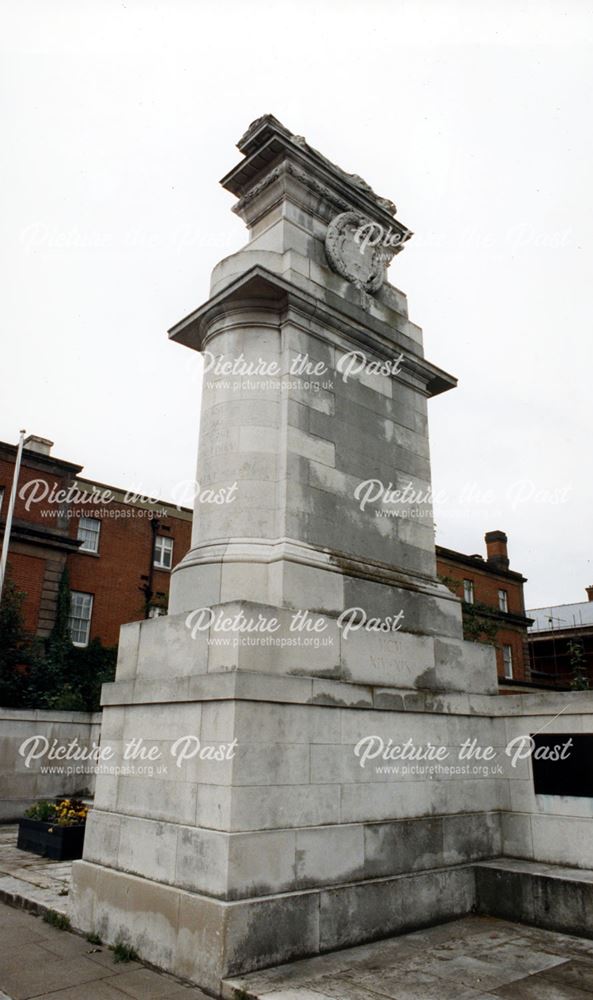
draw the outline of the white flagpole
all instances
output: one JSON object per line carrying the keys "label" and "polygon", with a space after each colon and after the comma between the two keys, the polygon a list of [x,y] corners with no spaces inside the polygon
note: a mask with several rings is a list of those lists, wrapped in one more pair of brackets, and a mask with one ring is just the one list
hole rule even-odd
{"label": "white flagpole", "polygon": [[21,430],[15,465],[11,492],[5,525],[2,552],[0,559],[0,601],[2,596],[11,530],[21,463],[22,454],[24,442],[25,430]]}

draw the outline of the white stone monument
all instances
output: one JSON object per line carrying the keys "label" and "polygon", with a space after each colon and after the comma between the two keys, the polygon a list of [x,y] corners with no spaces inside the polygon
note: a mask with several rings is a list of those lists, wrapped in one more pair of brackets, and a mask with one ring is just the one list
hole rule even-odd
{"label": "white stone monument", "polygon": [[[436,578],[426,400],[454,386],[456,380],[424,359],[421,330],[408,319],[406,297],[386,280],[386,266],[411,235],[395,216],[395,206],[267,115],[253,123],[238,144],[243,159],[223,180],[250,232],[247,246],[215,266],[209,300],[171,330],[172,340],[206,354],[197,480],[200,485],[191,549],[172,575],[169,616],[122,627],[116,682],[104,688],[103,743],[114,748],[113,772],[100,775],[82,861],[75,864],[72,906],[73,925],[134,946],[141,956],[218,994],[224,977],[465,914],[474,903],[473,861],[501,854],[501,816],[511,809],[508,779],[424,777],[378,771],[376,758],[362,766],[363,740],[458,747],[470,736],[502,748],[506,739],[505,723],[497,683],[493,648],[463,641],[460,602]],[[523,842],[520,824],[513,825],[514,845]],[[157,746],[153,759],[141,759],[142,750]]]}

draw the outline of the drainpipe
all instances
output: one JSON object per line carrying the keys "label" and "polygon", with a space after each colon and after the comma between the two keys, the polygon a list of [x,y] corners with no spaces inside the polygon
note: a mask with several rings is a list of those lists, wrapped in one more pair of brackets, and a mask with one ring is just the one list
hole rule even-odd
{"label": "drainpipe", "polygon": [[160,526],[160,521],[151,516],[150,523],[152,534],[152,538],[150,550],[150,562],[147,576],[141,578],[146,581],[139,589],[144,593],[145,604],[144,615],[145,620],[149,618],[151,603],[153,595],[154,560],[157,534]]}
{"label": "drainpipe", "polygon": [[4,582],[10,537],[14,510],[24,442],[25,430],[21,430],[16,459],[9,503],[5,525],[2,552],[0,559],[0,600],[1,600]]}

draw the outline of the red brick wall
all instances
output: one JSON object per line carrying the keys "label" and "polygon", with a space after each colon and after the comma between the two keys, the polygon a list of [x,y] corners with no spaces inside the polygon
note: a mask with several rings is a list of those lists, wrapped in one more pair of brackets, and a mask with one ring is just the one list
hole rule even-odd
{"label": "red brick wall", "polygon": [[500,628],[497,633],[496,653],[498,674],[500,678],[504,677],[503,645],[510,645],[512,650],[513,672],[513,678],[517,680],[524,680],[529,679],[526,658],[526,652],[525,648],[526,638],[523,630],[507,628]]}
{"label": "red brick wall", "polygon": [[[463,598],[463,580],[472,580],[474,587],[474,602],[486,605],[494,611],[499,611],[499,589],[506,590],[509,614],[524,615],[523,585],[521,581],[494,575],[484,562],[484,569],[464,564],[443,556],[437,556],[437,572],[439,576],[457,581],[456,593]],[[507,622],[502,617],[497,630],[495,644],[498,674],[501,680],[504,676],[503,645],[510,645],[512,649],[513,669],[513,678],[517,680],[529,680],[528,664],[525,647],[526,639],[526,631],[524,627]]]}
{"label": "red brick wall", "polygon": [[[190,548],[191,520],[186,516],[161,516],[159,504],[149,509],[113,500],[102,504],[88,503],[67,505],[68,521],[61,520],[58,516],[62,504],[51,500],[52,491],[69,489],[80,467],[25,451],[23,455],[14,518],[15,529],[18,522],[77,538],[80,515],[98,516],[102,524],[98,555],[77,552],[66,555],[71,590],[94,594],[90,638],[98,638],[106,645],[117,645],[121,624],[141,619],[144,615],[144,595],[140,588],[144,582],[140,577],[149,573],[153,536],[149,514],[157,513],[161,526],[159,533],[174,539],[173,566],[177,564]],[[65,556],[32,539],[25,542],[18,539],[14,532],[9,553],[9,565],[14,581],[27,595],[23,610],[27,629],[34,632],[38,631],[42,609],[47,603],[47,594],[43,597],[43,585],[48,586],[48,559],[54,567],[56,560]],[[0,488],[4,486],[4,498],[0,512],[0,521],[6,517],[14,470],[14,460],[5,445],[0,445],[4,453],[0,458]],[[171,572],[154,569],[152,591],[168,595]],[[40,486],[39,491],[47,494],[44,499],[28,504],[18,493],[32,489],[33,480],[42,480],[48,487]],[[76,487],[81,493],[94,488],[84,481]],[[97,494],[109,488],[97,486]]]}
{"label": "red brick wall", "polygon": [[26,598],[23,604],[23,616],[25,628],[30,632],[34,634],[37,628],[42,591],[46,565],[46,559],[42,556],[37,557],[18,553],[10,550],[7,566],[7,578],[12,580],[20,590],[26,594]]}
{"label": "red brick wall", "polygon": [[[25,627],[32,632],[47,635],[53,626],[59,577],[65,556],[62,539],[67,537],[67,524],[60,516],[60,503],[51,502],[51,491],[67,491],[78,467],[24,449],[17,490],[8,563],[13,580],[27,596],[23,608]],[[17,448],[0,443],[0,487],[4,492],[0,514],[0,521],[5,522],[13,480]],[[23,526],[37,531],[47,529],[48,535],[35,538],[21,532]],[[59,537],[52,540],[50,534]]]}
{"label": "red brick wall", "polygon": [[523,597],[523,584],[506,579],[493,577],[490,573],[475,571],[470,567],[447,562],[448,575],[460,580],[469,579],[474,583],[474,595],[475,601],[485,604],[494,609],[498,609],[499,605],[498,590],[502,589],[507,591],[508,609],[509,613],[520,615],[524,614]]}
{"label": "red brick wall", "polygon": [[[25,521],[31,524],[41,524],[47,527],[58,528],[57,512],[60,504],[48,502],[52,490],[66,490],[70,483],[71,472],[54,473],[45,471],[33,465],[34,459],[24,451],[20,473],[14,515],[15,520]],[[0,457],[0,487],[5,489],[0,518],[4,520],[7,512],[14,471],[14,463]],[[31,498],[32,491],[39,495],[47,491],[48,497],[38,502],[29,502],[27,511],[27,498]],[[34,486],[35,480],[44,480],[39,486]],[[24,489],[26,494],[21,498],[20,494]]]}
{"label": "red brick wall", "polygon": [[[90,636],[98,638],[106,645],[116,645],[119,639],[119,628],[123,624],[142,619],[144,615],[144,595],[140,588],[144,582],[141,577],[149,574],[153,535],[148,512],[144,509],[114,501],[100,508],[88,504],[74,508],[70,526],[70,534],[76,539],[80,516],[94,517],[97,513],[112,514],[119,512],[122,517],[102,516],[98,555],[78,551],[67,558],[71,590],[94,594]],[[161,525],[158,533],[173,539],[173,567],[177,564],[190,548],[191,521],[170,516],[159,518]],[[169,595],[170,571],[154,570],[153,591]]]}

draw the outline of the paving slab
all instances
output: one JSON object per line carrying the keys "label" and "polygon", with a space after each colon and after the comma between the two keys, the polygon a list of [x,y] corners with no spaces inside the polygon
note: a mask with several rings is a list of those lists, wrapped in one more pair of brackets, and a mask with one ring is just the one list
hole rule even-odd
{"label": "paving slab", "polygon": [[34,912],[44,912],[51,909],[66,916],[68,905],[68,894],[71,878],[72,862],[57,862],[17,848],[18,825],[10,824],[0,825],[0,900],[20,905]]}
{"label": "paving slab", "polygon": [[580,1000],[593,1000],[593,941],[547,931],[494,918],[471,916],[464,919],[376,943],[225,980],[223,996],[230,1000],[241,990],[252,1000],[418,1000]]}
{"label": "paving slab", "polygon": [[[229,1000],[235,1000],[235,990],[244,990],[249,998],[268,1000],[495,1000],[593,1000],[593,941],[493,918],[470,916],[462,919],[398,937],[284,965],[226,981],[222,995]],[[108,948],[94,946],[78,935],[56,929],[31,913],[42,914],[51,909],[67,915],[71,863],[56,862],[16,849],[17,826],[0,826],[0,898],[11,902],[13,906],[0,905],[0,1000],[126,1000],[208,1000],[198,988],[136,962],[116,965]]]}
{"label": "paving slab", "polygon": [[211,1000],[201,990],[173,976],[150,969],[138,962],[116,963],[113,954],[107,947],[89,943],[84,937],[58,929],[45,922],[40,915],[0,903],[0,1000],[109,1000],[131,1000],[136,997],[145,1000]]}

